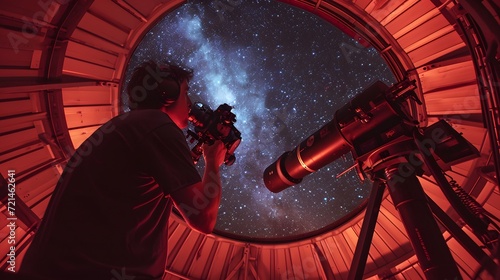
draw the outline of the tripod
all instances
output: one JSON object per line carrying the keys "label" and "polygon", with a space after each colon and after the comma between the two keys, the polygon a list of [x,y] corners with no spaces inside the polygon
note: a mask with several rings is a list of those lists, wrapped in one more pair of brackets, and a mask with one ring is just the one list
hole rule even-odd
{"label": "tripod", "polygon": [[[486,270],[492,275],[496,274],[497,266],[491,258],[443,211],[425,193],[417,177],[417,172],[425,168],[429,169],[442,189],[446,188],[442,179],[442,171],[430,151],[424,147],[422,134],[415,130],[413,134],[414,139],[408,138],[393,142],[362,157],[364,169],[374,182],[372,191],[369,198],[365,215],[349,274],[348,279],[362,279],[368,254],[385,188],[387,189],[399,214],[421,267],[427,279],[435,280],[450,279],[462,279],[457,266],[445,241],[434,216],[438,219],[441,223],[476,260],[484,265]],[[463,218],[468,224],[476,222],[473,217]],[[458,206],[457,212],[466,211]],[[485,226],[478,230],[485,232]],[[416,159],[417,153],[422,161]],[[448,199],[453,200],[449,193]],[[473,229],[477,229],[477,226],[473,225]]]}

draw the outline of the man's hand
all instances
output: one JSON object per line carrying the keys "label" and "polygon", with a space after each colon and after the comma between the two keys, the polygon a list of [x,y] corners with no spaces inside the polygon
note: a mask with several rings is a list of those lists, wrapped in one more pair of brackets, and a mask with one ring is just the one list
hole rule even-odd
{"label": "man's hand", "polygon": [[196,230],[208,234],[212,232],[215,226],[222,192],[220,175],[219,171],[220,167],[224,162],[226,153],[226,148],[222,141],[218,140],[212,145],[202,145],[205,162],[205,169],[202,181],[174,192],[170,195],[181,214],[189,225]]}
{"label": "man's hand", "polygon": [[207,167],[209,166],[213,168],[217,168],[219,167],[224,163],[227,150],[223,142],[219,140],[217,140],[214,144],[210,145],[205,144],[202,146],[205,163]]}

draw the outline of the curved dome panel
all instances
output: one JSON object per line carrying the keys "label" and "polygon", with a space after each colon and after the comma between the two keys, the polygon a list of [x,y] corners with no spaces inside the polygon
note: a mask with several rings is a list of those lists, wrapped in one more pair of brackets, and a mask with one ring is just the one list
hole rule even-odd
{"label": "curved dome panel", "polygon": [[[19,0],[1,2],[0,7],[0,171],[2,178],[15,177],[17,228],[12,232],[7,225],[9,216],[7,180],[2,180],[0,227],[0,247],[1,271],[8,271],[9,236],[15,232],[17,265],[21,264],[24,250],[28,247],[37,223],[42,217],[53,189],[69,157],[76,147],[103,123],[119,113],[118,92],[130,55],[146,32],[162,16],[180,5],[183,1],[154,0],[140,1],[49,1]],[[444,118],[480,151],[480,157],[446,167],[448,174],[497,219],[500,215],[500,192],[498,186],[498,129],[498,82],[498,3],[494,1],[386,0],[326,1],[290,1],[283,1],[318,15],[360,41],[377,48],[399,80],[407,75],[416,80],[425,107],[414,107],[412,111],[421,123],[430,125]],[[216,235],[203,235],[191,230],[184,222],[173,215],[170,222],[168,271],[166,279],[346,279],[354,269],[353,259],[362,229],[364,211],[354,218],[329,232],[300,241],[276,244],[244,242]],[[384,194],[364,272],[364,278],[374,279],[395,277],[424,280],[424,275],[390,196]],[[443,226],[442,231],[463,278],[470,280],[483,265]],[[428,196],[455,221],[474,242],[480,243],[469,228],[455,212],[436,184],[433,176],[423,175],[419,180]],[[218,1],[231,8],[239,1]]]}

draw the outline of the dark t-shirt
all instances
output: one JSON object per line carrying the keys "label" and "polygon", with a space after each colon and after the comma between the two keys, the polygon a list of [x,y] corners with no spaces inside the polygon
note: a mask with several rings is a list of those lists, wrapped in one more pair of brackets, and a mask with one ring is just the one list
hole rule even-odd
{"label": "dark t-shirt", "polygon": [[137,110],[116,117],[105,124],[83,143],[69,161],[57,185],[41,224],[21,266],[21,272],[53,279],[106,279],[161,279],[165,269],[167,247],[168,219],[172,205],[171,199],[166,196],[177,190],[201,181],[200,176],[194,165],[183,133],[171,120],[167,115],[159,110]]}

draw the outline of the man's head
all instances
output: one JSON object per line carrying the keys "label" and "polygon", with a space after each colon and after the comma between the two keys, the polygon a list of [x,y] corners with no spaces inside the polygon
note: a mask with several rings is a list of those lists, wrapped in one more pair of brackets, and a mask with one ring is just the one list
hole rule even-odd
{"label": "man's head", "polygon": [[152,61],[148,61],[135,68],[127,87],[127,91],[129,99],[129,106],[131,110],[140,109],[160,109],[169,115],[172,119],[179,127],[184,128],[187,124],[187,113],[191,104],[189,97],[187,97],[188,81],[192,78],[193,74],[192,70],[187,70],[175,64],[167,63],[159,65]]}
{"label": "man's head", "polygon": [[193,74],[192,70],[187,70],[175,64],[167,63],[159,65],[152,61],[148,61],[135,68],[127,87],[127,92],[129,99],[129,106],[132,110],[137,109],[159,109],[165,106],[168,106],[176,102],[180,95],[180,89],[182,82],[188,81],[192,78]]}

